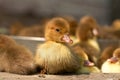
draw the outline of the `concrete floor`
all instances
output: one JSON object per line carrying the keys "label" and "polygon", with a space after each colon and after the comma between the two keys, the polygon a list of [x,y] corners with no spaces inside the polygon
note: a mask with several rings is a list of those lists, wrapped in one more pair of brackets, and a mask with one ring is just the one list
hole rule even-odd
{"label": "concrete floor", "polygon": [[113,74],[108,73],[110,74],[98,73],[85,74],[77,75],[45,75],[45,78],[41,77],[38,76],[40,75],[20,75],[3,72],[0,72],[0,80],[120,80],[120,74],[114,73],[115,74],[111,73]]}

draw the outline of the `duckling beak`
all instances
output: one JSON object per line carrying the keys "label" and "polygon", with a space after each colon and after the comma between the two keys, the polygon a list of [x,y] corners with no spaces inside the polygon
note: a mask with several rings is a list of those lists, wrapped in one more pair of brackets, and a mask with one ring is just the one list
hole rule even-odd
{"label": "duckling beak", "polygon": [[97,36],[99,34],[97,29],[93,29],[93,31],[92,31],[95,36]]}
{"label": "duckling beak", "polygon": [[71,43],[72,45],[73,42],[74,41],[70,39],[69,34],[65,34],[62,38],[63,41],[67,43]]}
{"label": "duckling beak", "polygon": [[118,60],[118,58],[117,57],[113,57],[107,60],[107,61],[112,63],[116,63]]}

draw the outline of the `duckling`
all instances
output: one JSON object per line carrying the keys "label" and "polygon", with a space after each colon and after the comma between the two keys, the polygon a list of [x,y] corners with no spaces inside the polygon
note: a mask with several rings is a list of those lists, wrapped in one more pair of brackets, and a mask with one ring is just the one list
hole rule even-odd
{"label": "duckling", "polygon": [[24,28],[22,22],[21,24],[18,20],[17,22],[15,22],[10,26],[9,33],[11,35],[18,35],[19,32]]}
{"label": "duckling", "polygon": [[114,29],[109,26],[102,26],[100,27],[99,28],[99,36],[98,34],[97,39],[119,39],[112,33]]}
{"label": "duckling", "polygon": [[113,28],[118,30],[119,29],[120,31],[120,19],[117,19],[113,21],[112,26]]}
{"label": "duckling", "polygon": [[118,38],[116,39],[120,39],[120,19],[115,19],[117,20],[113,21],[112,26],[112,28],[110,32],[111,33],[116,37]]}
{"label": "duckling", "polygon": [[11,37],[4,35],[0,34],[0,57],[1,55],[0,62],[0,71],[12,73],[25,75],[34,73],[35,71],[36,73],[36,68],[34,63],[33,56],[30,50],[29,50],[25,47],[16,43]]}
{"label": "duckling", "polygon": [[93,18],[89,16],[87,16],[83,17],[80,21],[80,23],[78,27],[76,32],[77,40],[74,44],[74,47],[76,45],[77,46],[78,45],[84,50],[88,57],[90,61],[95,63],[96,65],[97,63],[97,59],[99,55],[100,51],[99,45],[97,41],[95,36],[99,35],[98,34],[97,27],[98,26],[94,18]]}
{"label": "duckling", "polygon": [[100,35],[99,34],[98,38],[103,39],[116,39],[114,40],[119,39],[120,39],[120,20],[118,19],[114,21],[113,20],[112,25],[108,26],[99,27],[99,31]]}
{"label": "duckling", "polygon": [[79,45],[78,43],[77,45],[73,45],[72,48],[75,54],[76,54],[84,60],[84,64],[82,65],[87,66],[94,66],[94,63],[90,62],[87,55],[84,51]]}
{"label": "duckling", "polygon": [[112,57],[113,53],[113,52],[117,47],[118,49],[118,45],[108,45],[102,52],[99,58],[98,57],[98,61],[97,66],[101,69],[102,64],[108,59]]}
{"label": "duckling", "polygon": [[115,49],[115,51],[113,53],[113,57],[111,57],[111,58],[106,60],[103,64],[101,68],[101,71],[104,73],[120,73],[120,48],[119,48]]}
{"label": "duckling", "polygon": [[73,46],[73,49],[76,54],[80,57],[81,57],[83,61],[82,63],[81,70],[80,68],[77,72],[78,74],[81,73],[96,73],[100,72],[99,68],[94,65],[94,63],[90,62],[87,55],[82,49],[82,48],[79,47],[81,46]]}
{"label": "duckling", "polygon": [[71,43],[74,42],[70,39],[69,34],[69,25],[67,21],[63,18],[59,17],[55,17],[57,18],[54,18],[49,21],[48,22],[45,27],[46,27],[45,30],[45,36],[46,42],[41,45],[38,45],[35,56],[35,61],[36,65],[37,65],[43,70],[40,72],[44,71],[44,73],[51,74],[69,73],[73,73],[77,71],[81,66],[80,67],[81,61],[81,59],[76,55],[75,55],[67,43]]}
{"label": "duckling", "polygon": [[82,68],[77,71],[78,75],[80,73],[96,73],[100,72],[99,68],[98,67],[94,65],[94,63],[89,60],[88,56],[85,52],[81,47],[79,44],[80,43],[73,45],[72,48],[74,52],[75,53],[80,57],[82,58],[83,62],[82,64],[84,64],[80,67]]}

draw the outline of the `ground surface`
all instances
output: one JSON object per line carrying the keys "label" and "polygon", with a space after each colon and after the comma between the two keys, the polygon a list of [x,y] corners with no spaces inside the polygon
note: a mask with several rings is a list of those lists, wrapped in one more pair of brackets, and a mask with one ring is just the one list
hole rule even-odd
{"label": "ground surface", "polygon": [[28,76],[24,75],[19,75],[13,74],[2,72],[0,72],[0,80],[120,80],[120,74],[110,74],[96,73],[87,74],[75,75],[45,75],[45,78],[41,77],[40,77],[37,75],[26,75]]}

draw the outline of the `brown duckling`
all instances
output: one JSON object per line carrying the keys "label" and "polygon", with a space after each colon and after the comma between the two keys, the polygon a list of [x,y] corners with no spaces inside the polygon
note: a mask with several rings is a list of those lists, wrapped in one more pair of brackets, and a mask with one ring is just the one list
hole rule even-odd
{"label": "brown duckling", "polygon": [[84,50],[88,57],[88,58],[90,61],[95,63],[96,65],[97,63],[97,59],[99,55],[100,51],[99,45],[96,39],[97,34],[98,36],[97,26],[98,26],[94,18],[89,16],[87,16],[83,17],[80,21],[80,23],[78,27],[76,32],[77,40],[74,44],[74,46],[79,46]]}
{"label": "brown duckling", "polygon": [[111,26],[112,27],[115,29],[120,30],[120,19],[115,19],[117,20],[114,20]]}
{"label": "brown duckling", "polygon": [[99,31],[100,35],[97,37],[100,39],[120,39],[120,20],[118,18],[116,21],[115,19],[112,23],[112,25],[108,26],[99,27]]}
{"label": "brown duckling", "polygon": [[94,63],[89,61],[88,57],[86,53],[84,51],[79,45],[80,44],[75,44],[77,45],[73,45],[72,48],[75,53],[84,60],[84,66],[94,66]]}
{"label": "brown duckling", "polygon": [[27,74],[31,74],[35,72],[36,72],[36,68],[34,63],[33,56],[30,50],[29,50],[25,47],[18,44],[11,38],[8,36],[0,34],[0,57],[1,55],[0,62],[0,71],[13,73],[18,74],[26,75]]}
{"label": "brown duckling", "polygon": [[45,32],[45,36],[46,42],[41,45],[38,46],[37,49],[35,56],[35,61],[36,65],[40,66],[42,69],[41,73],[42,71],[46,71],[44,73],[54,74],[65,73],[70,72],[71,73],[75,72],[80,68],[81,60],[77,55],[75,55],[68,45],[65,43],[70,43],[74,42],[70,39],[69,34],[69,25],[67,21],[63,18],[59,17],[58,17],[51,19],[46,25]]}
{"label": "brown duckling", "polygon": [[12,35],[18,35],[21,30],[25,28],[24,27],[23,24],[18,21],[16,22],[15,22],[12,24],[11,25],[9,30],[9,34]]}

